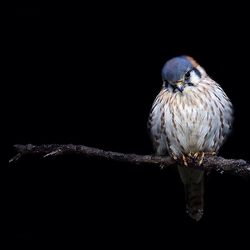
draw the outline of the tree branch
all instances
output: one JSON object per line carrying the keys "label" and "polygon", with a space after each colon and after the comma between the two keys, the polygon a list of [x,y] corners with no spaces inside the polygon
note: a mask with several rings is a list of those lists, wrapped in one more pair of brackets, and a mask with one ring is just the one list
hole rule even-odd
{"label": "tree branch", "polygon": [[[120,162],[125,162],[129,163],[143,166],[148,165],[153,165],[158,166],[162,168],[169,167],[177,164],[177,162],[170,157],[147,155],[127,154],[109,151],[105,151],[97,148],[88,147],[83,145],[75,145],[71,144],[63,145],[56,144],[36,145],[29,144],[25,145],[14,145],[14,146],[18,153],[14,157],[9,160],[9,164],[18,161],[22,156],[27,155],[43,155],[43,157],[52,157],[60,155],[71,154],[76,154],[85,156],[91,158],[110,160]],[[189,162],[188,167],[195,168],[208,171],[215,170],[222,174],[225,172],[233,175],[250,178],[250,164],[244,160],[240,159],[226,159],[221,157],[215,156],[206,156],[204,159],[203,164],[200,166],[193,162]]]}

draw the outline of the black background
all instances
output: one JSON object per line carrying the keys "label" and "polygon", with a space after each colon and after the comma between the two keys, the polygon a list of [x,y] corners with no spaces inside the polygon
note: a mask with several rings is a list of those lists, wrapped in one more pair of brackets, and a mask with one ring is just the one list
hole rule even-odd
{"label": "black background", "polygon": [[[32,8],[24,8],[18,7],[13,10],[14,22],[13,37],[13,73],[14,79],[10,84],[11,92],[9,114],[9,158],[14,155],[12,144],[74,143],[116,151],[143,154],[153,153],[146,126],[148,114],[153,101],[161,87],[161,69],[166,60],[179,55],[186,54],[194,57],[206,70],[211,77],[219,82],[234,104],[235,110],[235,119],[233,132],[219,154],[225,157],[250,159],[248,144],[250,140],[248,120],[249,112],[249,45],[247,17],[244,13],[244,6],[228,6],[221,9],[217,6],[199,6],[193,5],[172,7],[167,4],[158,6],[144,3],[144,5],[95,3],[91,6],[70,7],[66,6],[52,6]],[[169,246],[170,242],[181,243],[192,246],[197,245],[198,238],[212,244],[216,240],[241,242],[245,238],[243,226],[250,226],[249,182],[240,178],[214,173],[206,181],[205,212],[203,219],[198,223],[193,222],[185,213],[185,209],[182,185],[175,169],[160,170],[154,167],[136,167],[132,165],[102,161],[74,156],[64,156],[51,159],[43,159],[36,157],[27,157],[7,169],[7,211],[6,216],[8,223],[6,229],[10,241],[32,241],[40,243],[52,240],[56,242],[79,242],[83,245],[115,245],[118,249],[123,245],[147,244]]]}

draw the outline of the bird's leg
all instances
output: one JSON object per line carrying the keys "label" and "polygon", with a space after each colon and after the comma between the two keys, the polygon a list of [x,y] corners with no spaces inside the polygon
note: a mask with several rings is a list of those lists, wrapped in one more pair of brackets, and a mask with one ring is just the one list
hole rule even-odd
{"label": "bird's leg", "polygon": [[192,164],[198,164],[196,165],[201,166],[203,162],[205,156],[212,156],[216,155],[216,152],[207,152],[199,151],[195,153],[190,152],[187,154],[182,154],[181,157],[177,158],[173,153],[171,155],[173,159],[178,160],[180,161],[182,165],[187,166],[188,166],[188,163]]}
{"label": "bird's leg", "polygon": [[205,154],[204,152],[197,152],[193,155],[193,159],[197,162],[199,166],[201,166],[203,162]]}
{"label": "bird's leg", "polygon": [[199,152],[196,152],[193,156],[194,159],[198,159],[197,158],[199,154]]}
{"label": "bird's leg", "polygon": [[178,159],[176,155],[175,154],[174,155],[172,151],[170,154],[173,159],[176,160]]}
{"label": "bird's leg", "polygon": [[182,158],[186,159],[184,160],[183,161],[185,166],[187,166],[189,162],[190,163],[194,163],[195,158],[194,157],[194,156],[191,151],[186,155],[183,155]]}
{"label": "bird's leg", "polygon": [[198,164],[200,167],[203,162],[205,154],[204,152],[201,152],[198,163]]}

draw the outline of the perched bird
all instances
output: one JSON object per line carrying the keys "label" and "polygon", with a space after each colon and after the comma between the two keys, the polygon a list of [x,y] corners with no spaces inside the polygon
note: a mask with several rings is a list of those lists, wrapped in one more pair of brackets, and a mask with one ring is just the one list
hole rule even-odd
{"label": "perched bird", "polygon": [[156,155],[169,155],[179,162],[178,170],[185,189],[186,210],[190,217],[198,221],[202,218],[204,205],[204,171],[193,169],[188,167],[188,161],[194,161],[198,164],[202,164],[204,155],[216,155],[230,132],[233,119],[233,108],[229,99],[219,84],[210,78],[205,71],[192,57],[186,56],[180,56],[171,59],[164,64],[162,71],[163,87],[154,102],[149,116],[148,125]]}

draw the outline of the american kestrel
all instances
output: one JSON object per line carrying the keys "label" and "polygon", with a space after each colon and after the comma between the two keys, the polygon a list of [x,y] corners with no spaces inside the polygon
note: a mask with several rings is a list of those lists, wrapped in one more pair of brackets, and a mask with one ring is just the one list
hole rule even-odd
{"label": "american kestrel", "polygon": [[201,165],[205,154],[216,154],[224,142],[230,132],[233,119],[233,108],[229,99],[219,84],[210,78],[202,67],[192,58],[188,56],[179,56],[167,61],[163,67],[162,72],[163,85],[153,104],[150,114],[148,124],[155,151],[157,155],[164,155],[168,154],[180,163],[178,167],[181,179],[184,185],[187,213],[195,220],[200,220],[203,214],[204,200],[204,172],[199,170],[193,169],[188,167],[187,159],[195,161]]}

